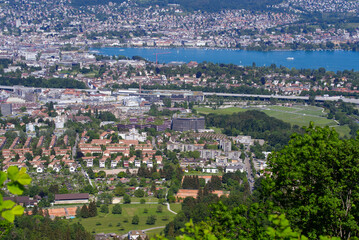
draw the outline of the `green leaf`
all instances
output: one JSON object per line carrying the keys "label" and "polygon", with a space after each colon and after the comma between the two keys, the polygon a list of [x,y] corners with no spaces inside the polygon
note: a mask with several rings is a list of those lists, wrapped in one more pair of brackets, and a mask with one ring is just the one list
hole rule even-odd
{"label": "green leaf", "polygon": [[10,200],[7,200],[2,203],[3,210],[4,208],[7,209],[11,209],[15,204],[16,203]]}
{"label": "green leaf", "polygon": [[11,179],[13,181],[17,181],[17,179],[19,175],[19,171],[18,167],[14,166],[10,166],[7,171],[9,179]]}
{"label": "green leaf", "polygon": [[21,168],[19,172],[20,176],[21,174],[25,174],[27,170],[25,169],[27,168]]}
{"label": "green leaf", "polygon": [[15,215],[22,215],[24,212],[24,207],[20,206],[21,205],[16,205],[12,210],[11,208],[11,212]]}
{"label": "green leaf", "polygon": [[1,214],[1,216],[5,219],[10,222],[13,222],[15,218],[15,217],[11,210],[6,210],[8,211],[3,211]]}
{"label": "green leaf", "polygon": [[0,172],[0,186],[2,186],[4,182],[5,182],[7,178],[7,174],[4,172]]}
{"label": "green leaf", "polygon": [[24,187],[20,184],[17,182],[11,182],[7,184],[7,187],[9,191],[13,194],[20,195],[23,193],[24,189]]}
{"label": "green leaf", "polygon": [[25,174],[20,174],[20,175],[17,180],[20,184],[25,185],[26,185],[30,184],[32,179],[30,177],[28,174],[24,173]]}

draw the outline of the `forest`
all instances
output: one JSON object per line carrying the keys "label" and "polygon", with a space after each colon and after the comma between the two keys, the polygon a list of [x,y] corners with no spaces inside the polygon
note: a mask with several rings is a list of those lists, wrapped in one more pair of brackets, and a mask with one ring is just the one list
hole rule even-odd
{"label": "forest", "polygon": [[55,239],[62,240],[72,239],[93,240],[94,238],[91,233],[87,232],[81,224],[71,224],[66,220],[58,218],[51,220],[46,212],[40,211],[33,215],[29,215],[25,214],[15,219],[14,225],[6,235],[2,236],[2,240],[21,240],[19,239],[36,240],[40,239],[47,240],[51,240]]}
{"label": "forest", "polygon": [[269,116],[262,112],[255,110],[250,110],[245,112],[235,113],[229,116],[224,115],[214,114],[209,114],[205,116],[206,124],[207,127],[213,127],[222,128],[224,134],[231,136],[243,135],[248,135],[254,138],[259,139],[263,139],[267,141],[269,145],[278,149],[287,144],[290,139],[290,136],[295,132],[300,132],[301,130],[299,126],[295,126],[291,127],[290,123],[282,122],[284,121]]}
{"label": "forest", "polygon": [[18,78],[0,77],[0,85],[10,86],[19,85],[27,87],[31,87],[52,88],[70,88],[81,89],[85,89],[87,88],[85,84],[85,83],[72,79],[53,78],[49,79],[31,77],[25,78]]}

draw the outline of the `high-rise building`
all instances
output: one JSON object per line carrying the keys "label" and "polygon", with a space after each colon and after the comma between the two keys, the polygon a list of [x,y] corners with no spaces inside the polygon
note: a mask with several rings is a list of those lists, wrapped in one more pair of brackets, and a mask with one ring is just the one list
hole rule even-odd
{"label": "high-rise building", "polygon": [[203,117],[174,117],[172,121],[172,130],[179,131],[187,131],[192,130],[197,131],[195,130],[205,129],[205,118]]}

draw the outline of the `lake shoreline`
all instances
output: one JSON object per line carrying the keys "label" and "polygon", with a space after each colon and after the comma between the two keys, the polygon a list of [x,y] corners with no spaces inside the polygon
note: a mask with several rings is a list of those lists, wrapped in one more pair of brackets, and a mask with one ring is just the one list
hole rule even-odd
{"label": "lake shoreline", "polygon": [[112,48],[120,48],[124,49],[128,48],[145,49],[161,49],[165,50],[176,49],[191,49],[212,50],[220,50],[237,51],[258,52],[294,52],[298,51],[303,52],[319,52],[326,51],[333,52],[337,51],[350,52],[359,52],[357,51],[341,49],[314,49],[310,50],[298,49],[282,49],[262,50],[254,50],[237,48],[233,48],[209,47],[202,47],[192,46],[194,47],[178,46],[159,47],[153,46],[144,46],[140,47],[132,46],[109,46],[105,45],[100,48],[94,47],[90,49]]}
{"label": "lake shoreline", "polygon": [[186,63],[193,61],[200,63],[205,61],[214,63],[233,64],[240,66],[249,66],[254,63],[258,66],[269,66],[274,63],[277,66],[284,66],[288,68],[305,69],[315,69],[324,68],[329,71],[334,71],[353,70],[359,71],[359,52],[352,51],[338,50],[308,51],[289,50],[285,51],[255,51],[228,49],[182,48],[156,48],[152,47],[130,48],[109,47],[107,48],[91,48],[88,52],[94,52],[97,54],[109,56],[120,55],[131,58],[134,56],[140,56],[152,62],[156,62],[156,56],[159,63],[182,62]]}

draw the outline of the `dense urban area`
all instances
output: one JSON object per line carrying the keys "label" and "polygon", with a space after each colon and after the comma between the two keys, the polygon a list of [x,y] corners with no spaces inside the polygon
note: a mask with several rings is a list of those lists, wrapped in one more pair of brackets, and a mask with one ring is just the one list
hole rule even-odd
{"label": "dense urban area", "polygon": [[[251,3],[241,9],[233,9],[226,6],[216,6],[198,2],[199,6],[191,10],[184,4],[170,4],[148,5],[135,1],[107,1],[108,4],[94,5],[97,1],[61,1],[43,0],[39,1],[25,0],[13,1],[1,1],[0,20],[2,50],[10,54],[15,54],[20,50],[30,49],[38,54],[43,50],[63,47],[69,44],[72,47],[111,46],[166,47],[237,48],[251,50],[296,49],[339,49],[358,50],[358,2],[341,0],[299,1],[259,1],[257,8]],[[237,8],[242,5],[236,3]],[[213,9],[207,9],[209,5]]]}
{"label": "dense urban area", "polygon": [[152,62],[141,56],[103,55],[93,49],[102,47],[211,48],[231,48],[247,50],[359,50],[358,1],[330,0],[308,1],[286,1],[268,0],[255,2],[234,0],[225,2],[201,1],[191,4],[186,1],[148,1],[18,0],[8,1],[0,0],[0,184],[0,239],[23,239],[212,239],[355,239],[359,236],[357,204],[359,129],[359,73],[353,70],[331,71],[324,69],[297,69],[273,64],[269,66],[244,66],[206,62]]}

